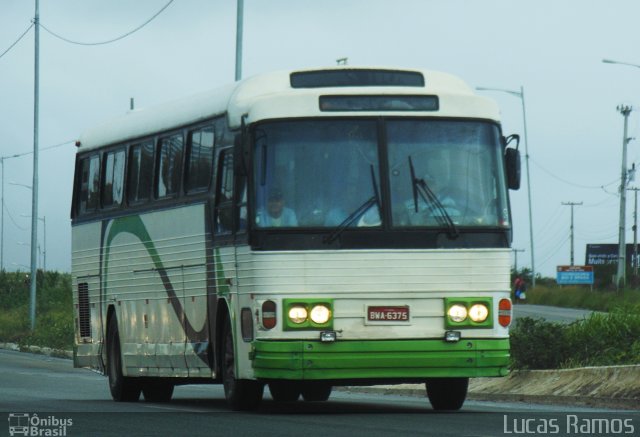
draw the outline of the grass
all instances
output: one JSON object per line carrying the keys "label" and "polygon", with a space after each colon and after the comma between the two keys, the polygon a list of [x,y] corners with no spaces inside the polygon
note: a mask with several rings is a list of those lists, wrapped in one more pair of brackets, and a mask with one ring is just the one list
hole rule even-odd
{"label": "grass", "polygon": [[13,342],[23,345],[34,345],[71,350],[73,345],[73,321],[71,279],[70,274],[55,272],[45,272],[39,271],[37,278],[36,321],[35,329],[31,333],[29,313],[29,299],[30,293],[28,276],[23,272],[0,272],[0,342]]}
{"label": "grass", "polygon": [[587,309],[607,312],[619,308],[631,307],[640,305],[640,290],[624,290],[623,292],[591,290],[587,288],[575,286],[547,286],[543,285],[527,291],[527,303],[562,307]]}

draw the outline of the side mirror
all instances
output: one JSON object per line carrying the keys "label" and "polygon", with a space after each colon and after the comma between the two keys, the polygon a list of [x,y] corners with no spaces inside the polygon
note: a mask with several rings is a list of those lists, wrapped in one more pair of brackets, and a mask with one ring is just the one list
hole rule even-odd
{"label": "side mirror", "polygon": [[517,149],[511,148],[507,148],[505,151],[505,161],[507,177],[507,184],[509,189],[516,190],[520,189],[521,175],[521,162],[520,153]]}

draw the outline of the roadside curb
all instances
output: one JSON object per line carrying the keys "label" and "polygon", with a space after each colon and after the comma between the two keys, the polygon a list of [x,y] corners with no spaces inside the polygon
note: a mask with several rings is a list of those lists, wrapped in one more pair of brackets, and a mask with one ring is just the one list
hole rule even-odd
{"label": "roadside curb", "polygon": [[[497,378],[471,378],[467,399],[483,401],[499,401],[595,407],[634,410],[640,409],[640,365],[592,367],[554,370],[524,370],[511,372],[507,377]],[[381,394],[426,397],[425,384],[400,384],[394,385],[363,387],[347,387],[342,390],[354,392],[368,392]]]}
{"label": "roadside curb", "polygon": [[[630,410],[637,410],[640,403],[640,399],[621,399],[597,397],[573,396],[552,396],[499,393],[488,393],[476,392],[471,387],[466,400],[494,402],[503,402],[552,405],[561,406],[578,406]],[[378,394],[427,398],[424,384],[401,384],[396,386],[360,386],[336,387],[335,390],[356,393],[373,393]]]}
{"label": "roadside curb", "polygon": [[0,343],[0,349],[22,352],[26,352],[54,357],[58,358],[71,359],[73,358],[73,352],[67,350],[55,349],[47,347],[33,346],[22,346],[18,344],[14,343]]}

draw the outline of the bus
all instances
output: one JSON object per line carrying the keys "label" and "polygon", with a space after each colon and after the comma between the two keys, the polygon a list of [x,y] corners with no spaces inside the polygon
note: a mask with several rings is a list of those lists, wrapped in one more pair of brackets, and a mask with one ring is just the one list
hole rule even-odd
{"label": "bus", "polygon": [[114,401],[169,401],[177,384],[222,383],[227,402],[234,411],[258,408],[267,387],[274,402],[326,401],[335,386],[422,383],[434,410],[458,410],[466,398],[469,378],[506,376],[509,362],[511,214],[508,191],[520,186],[520,159],[517,135],[503,136],[496,102],[475,94],[460,78],[441,72],[415,69],[341,66],[260,74],[213,91],[147,109],[136,110],[84,132],[77,144],[72,207],[72,275],[75,330],[74,366],[105,373]]}

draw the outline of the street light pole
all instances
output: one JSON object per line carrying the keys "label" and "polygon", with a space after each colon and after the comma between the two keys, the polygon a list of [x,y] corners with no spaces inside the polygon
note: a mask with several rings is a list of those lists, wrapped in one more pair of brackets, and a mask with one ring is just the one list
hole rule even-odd
{"label": "street light pole", "polygon": [[242,78],[242,55],[243,33],[243,8],[244,0],[237,0],[237,16],[236,39],[236,48],[235,71],[235,80],[238,81]]}
{"label": "street light pole", "polygon": [[37,272],[37,231],[38,209],[38,152],[39,130],[39,0],[35,0],[35,9],[34,26],[35,30],[34,83],[34,114],[33,165],[32,202],[31,244],[30,312],[30,326],[32,332],[35,328],[36,312]]}
{"label": "street light pole", "polygon": [[0,206],[1,210],[0,217],[1,215],[0,238],[0,271],[4,271],[4,255],[3,257],[4,249],[4,223],[5,225],[4,218],[4,182],[5,176],[4,163],[5,157],[0,157],[0,165],[2,173],[1,188],[1,204]]}
{"label": "street light pole", "polygon": [[523,125],[525,144],[525,162],[527,178],[528,209],[529,215],[529,224],[531,259],[532,285],[535,289],[536,281],[535,259],[534,244],[534,235],[533,230],[532,207],[531,184],[529,161],[527,123],[525,99],[523,86],[520,86],[520,91],[498,88],[480,87],[476,87],[476,90],[485,91],[494,91],[503,92],[517,97],[521,100],[523,120]]}

